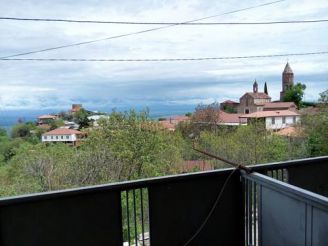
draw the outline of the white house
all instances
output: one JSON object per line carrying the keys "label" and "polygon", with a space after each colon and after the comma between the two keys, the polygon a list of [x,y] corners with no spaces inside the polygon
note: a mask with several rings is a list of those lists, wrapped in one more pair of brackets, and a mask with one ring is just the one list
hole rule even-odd
{"label": "white house", "polygon": [[47,132],[42,135],[42,142],[60,142],[76,145],[80,142],[80,140],[84,135],[85,134],[77,130],[64,128],[58,128],[51,131]]}
{"label": "white house", "polygon": [[242,119],[247,119],[248,124],[252,119],[258,119],[264,121],[266,129],[271,130],[278,130],[294,125],[300,121],[300,114],[296,112],[289,110],[281,110],[279,111],[260,111],[249,114],[246,114],[239,117]]}

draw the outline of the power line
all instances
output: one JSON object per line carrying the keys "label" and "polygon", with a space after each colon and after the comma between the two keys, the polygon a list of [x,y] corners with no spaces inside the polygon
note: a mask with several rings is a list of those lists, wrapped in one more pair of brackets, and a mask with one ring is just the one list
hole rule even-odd
{"label": "power line", "polygon": [[148,29],[143,30],[135,32],[124,34],[114,36],[98,39],[81,42],[65,45],[58,46],[54,47],[31,51],[19,53],[11,55],[0,57],[0,59],[15,57],[33,54],[44,52],[61,49],[71,47],[77,46],[94,43],[98,42],[103,41],[120,38],[129,36],[141,34],[168,28],[175,26],[181,25],[183,23],[190,23],[199,21],[212,18],[226,15],[244,11],[262,7],[282,2],[287,1],[285,0],[277,0],[279,1],[275,1],[257,5],[245,8],[235,10],[227,12],[202,18],[192,20],[183,22],[179,24],[172,24],[164,26]]}
{"label": "power line", "polygon": [[0,61],[34,61],[67,62],[166,62],[189,61],[196,61],[219,60],[233,60],[246,59],[265,58],[284,57],[299,56],[322,55],[328,54],[328,51],[319,51],[317,52],[295,53],[276,54],[262,55],[236,56],[209,57],[187,58],[164,58],[130,59],[100,59],[66,58],[0,58]]}
{"label": "power line", "polygon": [[85,20],[63,19],[41,18],[30,18],[8,17],[0,17],[0,20],[26,21],[47,22],[58,22],[71,23],[104,24],[111,24],[134,25],[196,25],[252,25],[262,25],[285,24],[306,24],[317,23],[328,22],[328,19],[304,20],[279,21],[254,22],[148,22],[126,21],[109,21],[89,20]]}

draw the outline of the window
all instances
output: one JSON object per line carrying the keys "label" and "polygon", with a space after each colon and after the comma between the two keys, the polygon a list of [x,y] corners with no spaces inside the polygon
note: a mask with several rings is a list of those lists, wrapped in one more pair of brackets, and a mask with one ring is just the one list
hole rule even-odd
{"label": "window", "polygon": [[56,136],[56,140],[57,139],[60,137]]}
{"label": "window", "polygon": [[245,114],[249,114],[249,109],[246,109],[245,112]]}
{"label": "window", "polygon": [[275,123],[275,117],[272,117],[271,120],[271,124],[274,125]]}
{"label": "window", "polygon": [[69,139],[69,135],[66,135],[66,139]]}
{"label": "window", "polygon": [[47,136],[44,136],[45,141],[47,138]]}
{"label": "window", "polygon": [[53,139],[53,136],[51,136],[51,139]]}
{"label": "window", "polygon": [[286,117],[282,117],[282,123],[285,124],[286,122]]}
{"label": "window", "polygon": [[61,136],[61,139],[64,139],[64,136]]}
{"label": "window", "polygon": [[293,116],[293,122],[295,125],[296,121],[296,116]]}

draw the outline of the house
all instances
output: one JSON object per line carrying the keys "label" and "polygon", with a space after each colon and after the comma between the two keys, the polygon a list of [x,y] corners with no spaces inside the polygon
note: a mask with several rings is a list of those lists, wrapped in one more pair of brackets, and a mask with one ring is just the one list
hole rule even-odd
{"label": "house", "polygon": [[241,118],[239,117],[243,115],[241,114],[227,113],[221,110],[220,110],[219,114],[218,118],[219,117],[218,125],[224,125],[235,126],[245,124],[247,123],[247,120],[243,118]]}
{"label": "house", "polygon": [[42,115],[38,117],[37,120],[37,125],[40,126],[44,125],[48,125],[54,121],[58,118],[56,115]]}
{"label": "house", "polygon": [[294,125],[300,121],[300,114],[296,112],[288,110],[282,110],[278,111],[262,111],[256,112],[249,114],[245,114],[239,117],[242,119],[243,118],[247,119],[248,124],[255,120],[258,122],[259,121],[264,123],[267,130],[279,130]]}
{"label": "house", "polygon": [[58,128],[51,131],[42,134],[42,142],[46,142],[44,143],[51,142],[60,142],[70,144],[74,146],[78,145],[80,142],[82,137],[86,135],[84,133],[77,130],[64,128]]}
{"label": "house", "polygon": [[239,99],[239,103],[234,101],[229,100],[223,101],[225,102],[220,103],[220,109],[227,111],[232,111],[236,110],[238,114],[247,114],[259,111],[287,110],[296,111],[296,105],[292,102],[284,102],[284,97],[286,93],[294,84],[294,74],[288,62],[282,73],[282,90],[280,93],[280,102],[271,102],[271,98],[268,93],[266,85],[265,83],[264,92],[259,92],[258,88],[258,84],[256,80],[253,84],[253,92],[247,92]]}
{"label": "house", "polygon": [[292,111],[297,112],[297,108],[294,102],[268,102],[270,103],[265,103],[263,107],[263,111],[273,111],[288,110]]}
{"label": "house", "polygon": [[265,103],[267,103],[271,102],[271,97],[265,93],[263,92],[258,92],[258,85],[256,81],[255,81],[253,85],[253,92],[247,92],[240,98],[240,102],[238,108],[238,113],[243,114],[247,114],[259,111],[262,111]]}
{"label": "house", "polygon": [[170,131],[175,131],[176,127],[176,125],[175,125],[168,120],[163,120],[159,121],[159,122],[163,128],[164,128]]}
{"label": "house", "polygon": [[231,100],[225,100],[224,102],[220,103],[220,110],[227,111],[233,111],[237,112],[238,110],[239,103]]}

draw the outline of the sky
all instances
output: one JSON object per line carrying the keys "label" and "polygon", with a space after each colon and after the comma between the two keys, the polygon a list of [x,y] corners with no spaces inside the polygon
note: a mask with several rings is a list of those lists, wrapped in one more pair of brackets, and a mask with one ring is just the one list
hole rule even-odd
{"label": "sky", "polygon": [[[295,82],[301,82],[307,85],[305,100],[314,101],[318,99],[318,94],[328,88],[328,54],[314,56],[267,58],[243,60],[229,60],[162,62],[46,62],[20,61],[0,61],[0,110],[66,109],[73,103],[81,103],[87,108],[94,110],[103,110],[124,107],[148,107],[152,109],[183,107],[193,107],[200,103],[205,104],[228,99],[237,100],[247,91],[251,91],[255,78],[259,84],[259,91],[263,90],[264,82],[267,81],[269,93],[273,100],[278,100],[281,89],[281,74],[288,60],[295,74]],[[297,24],[249,26],[179,26],[122,38],[24,56],[19,58],[62,58],[129,59],[156,58],[184,58],[258,55],[328,51],[328,22],[314,24]],[[112,21],[181,22],[218,14],[267,2],[255,0],[232,0],[228,1],[182,0],[177,1],[163,0],[114,1],[86,0],[73,1],[55,0],[0,0],[0,17],[55,18]],[[23,52],[113,36],[151,28],[155,26],[37,22],[0,20],[0,57]],[[205,21],[220,22],[249,22],[328,19],[328,0],[287,0],[281,3],[214,18]]]}

